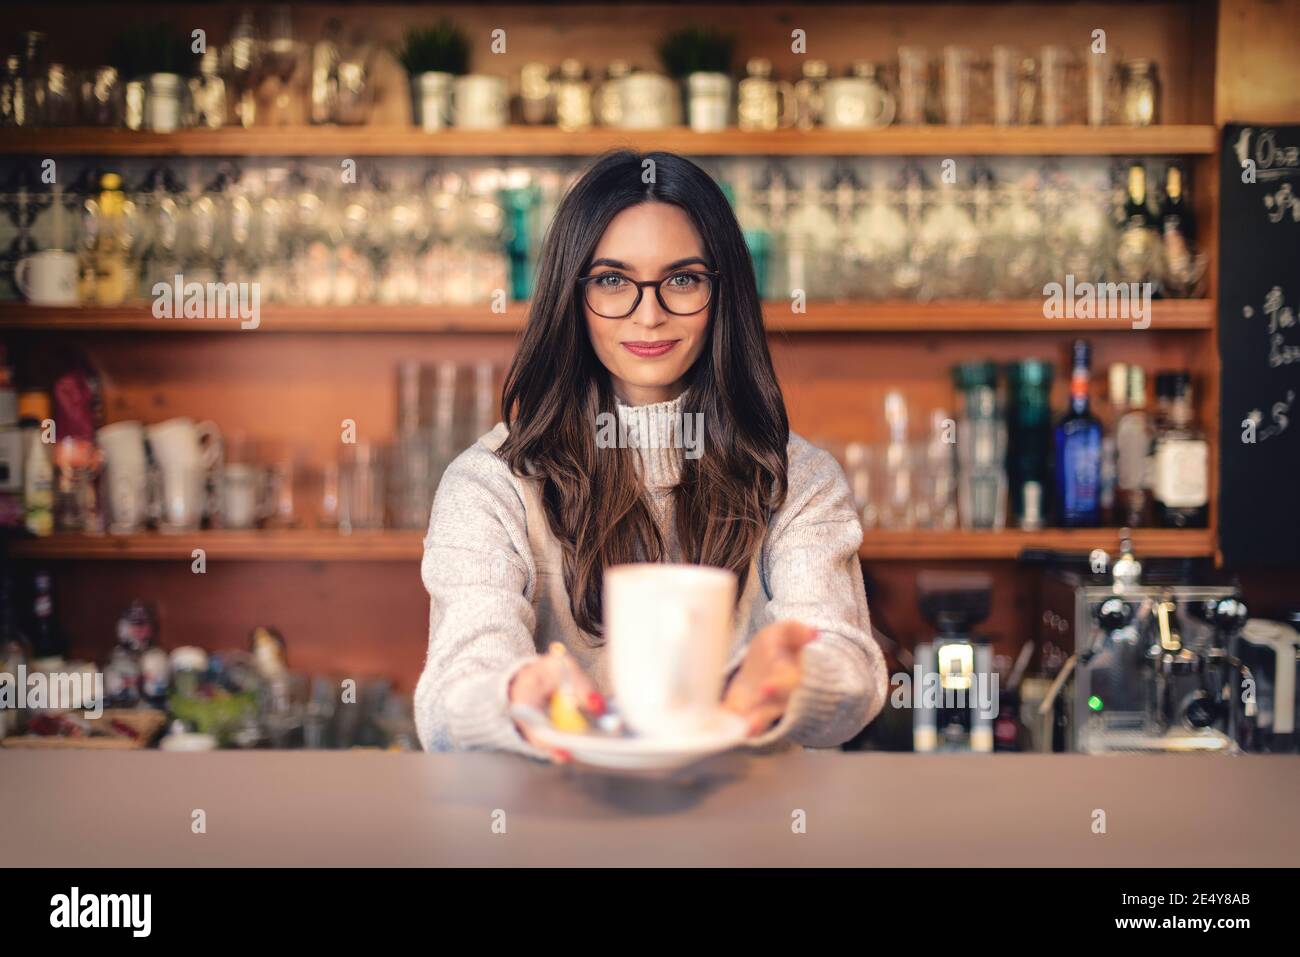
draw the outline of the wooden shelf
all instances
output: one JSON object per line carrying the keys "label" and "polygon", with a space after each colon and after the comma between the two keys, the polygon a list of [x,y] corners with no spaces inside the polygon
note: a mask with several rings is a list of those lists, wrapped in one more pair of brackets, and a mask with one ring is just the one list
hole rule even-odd
{"label": "wooden shelf", "polygon": [[[850,302],[809,302],[806,313],[792,314],[788,303],[768,303],[764,306],[768,331],[787,333],[845,332],[1083,332],[1133,330],[1130,319],[1045,319],[1041,300],[1022,301]],[[523,326],[528,305],[511,302],[504,313],[493,313],[487,306],[407,306],[363,305],[336,307],[271,305],[263,308],[256,332],[382,333],[483,333],[518,332]],[[238,319],[154,319],[148,302],[117,307],[41,307],[18,303],[1,303],[0,330],[108,332],[244,332]],[[1150,330],[1211,330],[1214,325],[1215,306],[1213,300],[1159,300],[1153,303]]]}
{"label": "wooden shelf", "polygon": [[[865,559],[1014,559],[1027,549],[1088,553],[1096,547],[1114,553],[1119,543],[1119,531],[1112,528],[1096,529],[1048,529],[1038,532],[1011,530],[992,532],[968,531],[884,530],[866,530],[860,556]],[[1133,535],[1134,551],[1141,558],[1211,557],[1215,550],[1211,530],[1136,529]]]}
{"label": "wooden shelf", "polygon": [[289,529],[272,531],[219,531],[209,530],[175,534],[152,532],[123,535],[56,534],[42,539],[23,539],[11,543],[10,553],[16,557],[55,560],[89,560],[192,561],[193,549],[204,549],[206,561],[420,561],[422,536],[420,532],[384,530],[357,532],[345,535],[331,529]]}
{"label": "wooden shelf", "polygon": [[897,126],[867,131],[808,130],[694,132],[686,128],[634,131],[600,128],[570,133],[551,127],[509,127],[498,130],[452,130],[431,134],[406,126],[189,129],[168,134],[100,128],[0,129],[0,154],[122,156],[593,156],[618,147],[702,155],[1207,155],[1215,151],[1215,128],[1211,125],[1170,125],[1146,127],[990,127]]}
{"label": "wooden shelf", "polygon": [[[202,548],[208,561],[234,561],[417,562],[421,554],[422,533],[410,531],[373,531],[341,535],[333,530],[304,530],[270,531],[208,531],[171,535],[156,533],[96,536],[64,533],[41,539],[23,539],[11,543],[10,553],[25,559],[75,560],[192,561],[193,549]],[[969,559],[1014,559],[1027,549],[1043,549],[1086,553],[1097,547],[1113,553],[1119,540],[1117,529],[1051,529],[1040,532],[1003,531],[999,532],[909,530],[866,531],[860,556],[869,560],[892,559],[956,560]],[[1209,530],[1139,529],[1134,531],[1134,548],[1140,557],[1206,557],[1214,555],[1214,537]]]}

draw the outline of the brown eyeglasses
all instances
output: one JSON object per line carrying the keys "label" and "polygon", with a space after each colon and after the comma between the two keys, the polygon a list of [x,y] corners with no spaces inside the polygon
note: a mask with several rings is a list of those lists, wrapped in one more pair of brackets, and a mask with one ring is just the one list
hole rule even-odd
{"label": "brown eyeglasses", "polygon": [[719,273],[692,269],[674,271],[660,280],[636,281],[616,272],[608,272],[580,278],[578,284],[582,291],[585,303],[594,313],[604,318],[619,319],[632,315],[640,305],[646,288],[654,287],[656,299],[665,311],[677,316],[687,316],[699,313],[711,304]]}

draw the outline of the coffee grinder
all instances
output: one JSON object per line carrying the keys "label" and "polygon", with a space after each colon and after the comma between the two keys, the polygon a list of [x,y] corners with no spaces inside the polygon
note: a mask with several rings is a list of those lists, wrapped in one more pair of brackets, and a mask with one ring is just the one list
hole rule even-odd
{"label": "coffee grinder", "polygon": [[955,751],[992,752],[994,743],[993,724],[997,716],[999,699],[992,667],[992,650],[986,638],[972,632],[986,618],[991,608],[992,576],[982,573],[937,572],[928,571],[917,574],[918,605],[923,616],[938,630],[933,640],[916,645],[913,675],[913,743],[915,752]]}

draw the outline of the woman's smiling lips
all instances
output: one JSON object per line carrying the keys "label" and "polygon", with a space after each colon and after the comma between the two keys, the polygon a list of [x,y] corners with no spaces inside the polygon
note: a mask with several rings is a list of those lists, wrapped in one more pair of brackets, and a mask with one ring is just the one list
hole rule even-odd
{"label": "woman's smiling lips", "polygon": [[677,345],[681,340],[661,340],[659,341],[625,341],[619,344],[635,355],[642,358],[652,358],[664,355]]}

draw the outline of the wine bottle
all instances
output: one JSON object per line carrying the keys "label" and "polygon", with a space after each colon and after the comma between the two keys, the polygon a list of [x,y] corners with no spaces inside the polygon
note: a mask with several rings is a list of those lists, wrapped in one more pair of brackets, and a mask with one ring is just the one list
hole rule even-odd
{"label": "wine bottle", "polygon": [[1056,518],[1061,527],[1094,527],[1100,525],[1101,475],[1101,424],[1089,409],[1090,347],[1086,339],[1073,342],[1069,409],[1056,427],[1054,435],[1056,454]]}
{"label": "wine bottle", "polygon": [[1168,374],[1162,384],[1168,392],[1168,410],[1155,439],[1152,468],[1153,495],[1157,523],[1162,526],[1176,528],[1205,528],[1208,512],[1208,444],[1194,422],[1190,377],[1186,370]]}

